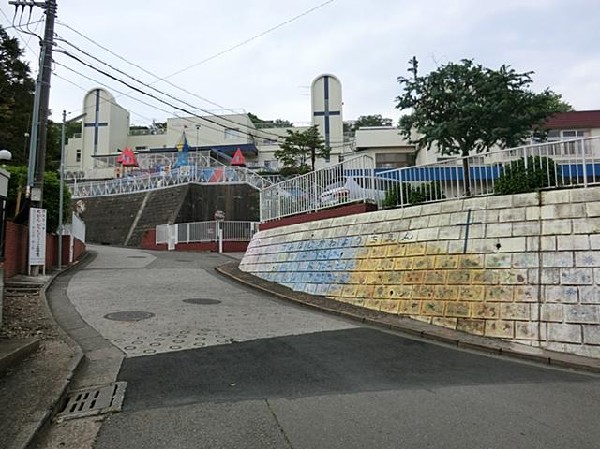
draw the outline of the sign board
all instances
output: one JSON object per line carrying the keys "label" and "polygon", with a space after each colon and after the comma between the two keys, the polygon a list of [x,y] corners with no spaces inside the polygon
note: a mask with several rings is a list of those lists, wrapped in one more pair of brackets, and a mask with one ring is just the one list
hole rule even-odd
{"label": "sign board", "polygon": [[29,266],[45,265],[46,245],[46,232],[47,212],[45,209],[31,208],[29,216]]}

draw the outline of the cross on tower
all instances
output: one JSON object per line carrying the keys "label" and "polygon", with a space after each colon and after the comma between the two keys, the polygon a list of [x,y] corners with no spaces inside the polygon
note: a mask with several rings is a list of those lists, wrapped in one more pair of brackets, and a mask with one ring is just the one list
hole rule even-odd
{"label": "cross on tower", "polygon": [[323,76],[324,90],[324,111],[315,111],[312,115],[316,117],[321,115],[324,119],[324,137],[325,145],[329,148],[331,147],[330,142],[330,116],[339,116],[342,112],[338,110],[331,111],[329,108],[329,76]]}
{"label": "cross on tower", "polygon": [[84,123],[84,127],[94,127],[94,149],[93,154],[95,155],[97,154],[99,127],[109,126],[107,122],[99,122],[100,97],[100,90],[96,88],[96,93],[95,116],[95,121],[90,123]]}

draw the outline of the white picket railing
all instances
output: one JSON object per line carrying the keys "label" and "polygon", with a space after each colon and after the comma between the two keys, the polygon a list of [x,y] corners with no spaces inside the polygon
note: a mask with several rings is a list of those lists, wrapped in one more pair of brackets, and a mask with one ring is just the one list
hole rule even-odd
{"label": "white picket railing", "polygon": [[172,170],[169,174],[161,173],[149,174],[101,181],[76,182],[70,186],[72,198],[78,199],[86,197],[105,196],[128,194],[160,189],[193,182],[204,184],[247,184],[259,190],[272,185],[271,181],[244,167],[203,167],[187,166]]}
{"label": "white picket railing", "polygon": [[337,205],[361,201],[377,202],[379,193],[375,188],[375,161],[370,155],[360,155],[348,159],[341,163],[281,182],[261,190],[260,195],[260,204],[261,222],[277,219],[282,217],[324,209]]}
{"label": "white picket railing", "polygon": [[175,224],[164,224],[156,226],[156,244],[167,244],[171,247],[178,243],[213,242],[219,241],[219,229],[222,233],[222,241],[250,241],[255,233],[258,232],[258,223],[247,221],[208,221],[206,222],[183,223]]}
{"label": "white picket railing", "polygon": [[[379,205],[385,207],[400,207],[412,204],[475,196],[490,195],[495,193],[498,180],[519,161],[526,169],[536,169],[538,176],[542,177],[547,189],[574,186],[584,186],[600,183],[600,137],[581,139],[549,142],[496,151],[462,158],[456,158],[426,165],[379,171],[376,176],[377,189],[381,192]],[[468,167],[468,181],[463,167],[466,160]]]}

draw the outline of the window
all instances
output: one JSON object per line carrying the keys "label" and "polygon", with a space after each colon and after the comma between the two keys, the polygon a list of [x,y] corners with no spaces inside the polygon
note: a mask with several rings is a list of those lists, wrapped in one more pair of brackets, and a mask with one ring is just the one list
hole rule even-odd
{"label": "window", "polygon": [[236,139],[240,137],[239,129],[226,128],[224,131],[224,139],[227,140]]}
{"label": "window", "polygon": [[82,153],[81,149],[78,149],[76,152],[76,162],[81,162],[81,157]]}
{"label": "window", "polygon": [[136,146],[135,149],[137,151],[146,150],[149,148],[146,146]]}
{"label": "window", "polygon": [[376,153],[376,167],[381,168],[397,168],[409,166],[411,165],[413,158],[410,153]]}

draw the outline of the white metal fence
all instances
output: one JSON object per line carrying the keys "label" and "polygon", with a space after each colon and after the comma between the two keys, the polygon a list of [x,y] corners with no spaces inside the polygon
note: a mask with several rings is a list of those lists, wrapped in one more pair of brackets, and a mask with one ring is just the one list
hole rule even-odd
{"label": "white metal fence", "polygon": [[[175,244],[180,243],[210,242],[225,241],[250,241],[252,237],[258,230],[259,223],[247,221],[210,221],[206,222],[170,224],[157,225],[156,229],[156,244],[168,244],[171,250]],[[223,238],[219,238],[220,230]]]}
{"label": "white metal fence", "polygon": [[346,204],[359,201],[366,201],[379,202],[381,193],[376,189],[375,166],[374,158],[367,155],[360,155],[348,159],[344,162],[278,183],[260,190],[260,199],[261,222],[267,221],[287,216],[314,211],[341,204]]}
{"label": "white metal fence", "polygon": [[205,184],[247,184],[259,190],[272,185],[271,181],[244,167],[205,167],[185,166],[171,171],[167,174],[163,173],[148,174],[102,181],[76,182],[70,186],[72,198],[76,198],[117,195],[135,193],[164,188],[194,182]]}
{"label": "white metal fence", "polygon": [[[525,171],[530,173],[534,172],[539,184],[546,188],[557,188],[571,186],[585,186],[600,183],[600,137],[562,141],[558,141],[524,146],[461,158],[457,158],[427,165],[380,171],[376,175],[377,189],[381,192],[379,205],[385,207],[396,207],[419,203],[498,193],[501,183],[525,181]],[[505,177],[511,172],[521,173],[509,181]]]}

